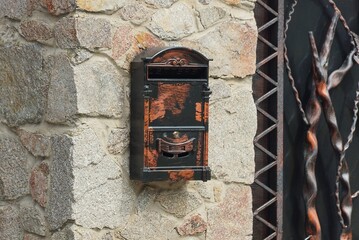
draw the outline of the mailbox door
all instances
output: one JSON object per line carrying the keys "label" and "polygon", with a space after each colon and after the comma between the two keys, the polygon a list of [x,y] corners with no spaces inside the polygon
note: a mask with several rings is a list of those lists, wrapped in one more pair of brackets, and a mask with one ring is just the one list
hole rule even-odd
{"label": "mailbox door", "polygon": [[147,154],[147,161],[146,165],[151,168],[168,167],[203,166],[204,132],[204,128],[192,128],[168,129],[150,128],[149,139],[149,146]]}

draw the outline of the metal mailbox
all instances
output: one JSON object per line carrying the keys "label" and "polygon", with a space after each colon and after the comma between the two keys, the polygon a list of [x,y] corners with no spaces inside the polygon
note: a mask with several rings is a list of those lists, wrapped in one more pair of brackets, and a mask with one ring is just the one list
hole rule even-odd
{"label": "metal mailbox", "polygon": [[137,56],[131,64],[131,123],[130,162],[130,178],[134,180],[140,180],[145,182],[167,180],[177,181],[182,179],[189,180],[201,180],[206,181],[211,178],[208,162],[208,114],[210,90],[208,86],[208,67],[209,59],[198,52],[187,48],[177,47],[164,49],[158,48],[150,49]]}

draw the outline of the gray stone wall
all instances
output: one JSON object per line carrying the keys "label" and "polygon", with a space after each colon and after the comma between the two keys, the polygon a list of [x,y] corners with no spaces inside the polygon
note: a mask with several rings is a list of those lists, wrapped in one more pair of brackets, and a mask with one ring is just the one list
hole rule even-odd
{"label": "gray stone wall", "polygon": [[[252,201],[250,185],[253,181],[254,163],[254,153],[252,141],[256,130],[256,113],[251,92],[251,76],[255,70],[255,52],[257,32],[253,14],[254,0],[0,0],[0,240],[7,240],[163,240],[223,240],[241,240],[252,239]],[[201,182],[156,183],[147,185],[129,180],[129,89],[130,83],[129,64],[133,58],[143,50],[155,46],[186,46],[197,50],[215,61],[210,63],[210,85],[213,92],[210,103],[209,165],[213,171],[213,180],[205,183]]]}

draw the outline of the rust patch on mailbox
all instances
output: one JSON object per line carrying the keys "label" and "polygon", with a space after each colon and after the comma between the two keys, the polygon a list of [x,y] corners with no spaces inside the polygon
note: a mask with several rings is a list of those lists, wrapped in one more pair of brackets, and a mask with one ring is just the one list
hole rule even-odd
{"label": "rust patch on mailbox", "polygon": [[186,134],[182,135],[181,137],[177,138],[171,138],[167,137],[165,138],[166,140],[171,142],[174,143],[181,143],[189,140],[188,135]]}
{"label": "rust patch on mailbox", "polygon": [[205,124],[209,123],[208,122],[209,110],[208,112],[209,107],[209,103],[207,102],[205,102],[204,105],[204,114],[203,119]]}
{"label": "rust patch on mailbox", "polygon": [[146,167],[157,167],[157,164],[158,154],[157,150],[148,148],[146,152],[145,150]]}
{"label": "rust patch on mailbox", "polygon": [[154,63],[168,63],[169,60],[174,59],[183,59],[187,62],[185,63],[188,64],[194,60],[192,59],[190,59],[188,54],[183,52],[177,51],[172,51],[174,52],[169,52],[164,54],[164,55],[157,57],[154,59],[153,60]]}
{"label": "rust patch on mailbox", "polygon": [[202,120],[202,104],[201,102],[197,102],[196,105],[196,115],[195,117],[196,121],[201,122]]}
{"label": "rust patch on mailbox", "polygon": [[208,166],[208,134],[206,133],[204,133],[204,151],[203,162],[203,166]]}
{"label": "rust patch on mailbox", "polygon": [[150,119],[151,123],[157,119],[160,119],[164,118],[166,114],[170,113],[174,116],[181,114],[184,107],[186,101],[188,97],[191,85],[187,83],[185,84],[158,84],[158,98],[152,100],[151,104]]}
{"label": "rust patch on mailbox", "polygon": [[201,159],[202,153],[202,145],[203,139],[202,141],[203,135],[203,133],[199,133],[198,135],[197,148],[196,160],[196,164],[197,166],[201,166],[201,161],[202,157]]}
{"label": "rust patch on mailbox", "polygon": [[172,181],[189,180],[193,179],[194,175],[194,171],[192,170],[181,170],[179,171],[170,171],[168,172],[169,176],[169,179]]}
{"label": "rust patch on mailbox", "polygon": [[149,122],[149,99],[145,99],[144,102],[144,142],[148,142],[149,140],[148,132]]}

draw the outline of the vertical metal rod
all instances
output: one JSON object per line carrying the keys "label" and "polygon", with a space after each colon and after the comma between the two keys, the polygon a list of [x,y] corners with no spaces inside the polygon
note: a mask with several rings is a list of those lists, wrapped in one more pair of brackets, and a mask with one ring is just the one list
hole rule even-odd
{"label": "vertical metal rod", "polygon": [[278,33],[277,37],[278,39],[277,80],[278,83],[277,88],[277,146],[277,240],[282,240],[283,236],[283,166],[284,162],[283,137],[283,128],[284,130],[283,121],[283,114],[284,110],[283,106],[284,98],[284,26],[285,22],[284,13],[284,0],[278,0]]}

